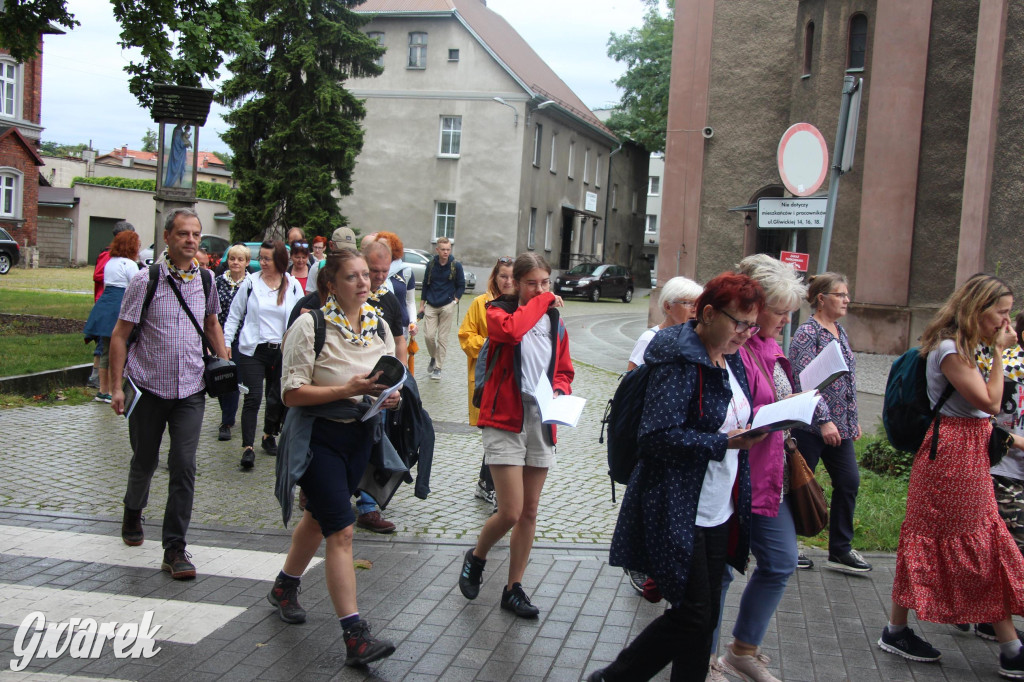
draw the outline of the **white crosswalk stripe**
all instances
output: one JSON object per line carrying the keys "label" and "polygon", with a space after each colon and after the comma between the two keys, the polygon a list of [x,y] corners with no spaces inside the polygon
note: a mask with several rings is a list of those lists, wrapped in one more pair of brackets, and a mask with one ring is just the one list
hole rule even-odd
{"label": "white crosswalk stripe", "polygon": [[[144,568],[159,569],[163,552],[159,541],[148,541],[140,547],[129,547],[117,536],[50,530],[20,526],[0,525],[0,554],[37,557]],[[187,549],[192,556],[199,575],[215,575],[224,577],[269,581],[275,578],[284,562],[285,554],[279,553],[190,544]],[[323,560],[315,557],[308,566],[315,566]]]}

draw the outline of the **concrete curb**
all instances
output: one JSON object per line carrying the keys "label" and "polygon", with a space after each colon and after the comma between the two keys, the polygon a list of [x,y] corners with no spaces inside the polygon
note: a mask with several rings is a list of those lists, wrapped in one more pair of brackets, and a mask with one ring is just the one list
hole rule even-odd
{"label": "concrete curb", "polygon": [[51,389],[73,385],[84,385],[87,381],[93,366],[91,362],[66,368],[16,376],[0,378],[0,393],[5,393],[27,395],[35,395],[47,392]]}

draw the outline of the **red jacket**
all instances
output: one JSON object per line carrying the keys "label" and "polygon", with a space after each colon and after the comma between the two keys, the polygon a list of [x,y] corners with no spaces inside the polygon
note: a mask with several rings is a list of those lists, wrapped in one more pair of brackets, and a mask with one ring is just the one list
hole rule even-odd
{"label": "red jacket", "polygon": [[104,272],[105,266],[110,258],[109,249],[105,249],[98,255],[93,275],[94,287],[94,301],[98,301],[104,290]]}
{"label": "red jacket", "polygon": [[[570,394],[574,371],[570,357],[567,333],[556,308],[549,307],[555,297],[549,291],[536,296],[524,306],[505,297],[487,303],[488,353],[498,353],[491,377],[484,386],[478,423],[478,427],[491,427],[513,432],[521,432],[523,428],[522,369],[520,342],[545,314],[551,321],[553,351],[547,373],[554,391]],[[550,427],[551,443],[557,442],[555,425],[545,425]]]}

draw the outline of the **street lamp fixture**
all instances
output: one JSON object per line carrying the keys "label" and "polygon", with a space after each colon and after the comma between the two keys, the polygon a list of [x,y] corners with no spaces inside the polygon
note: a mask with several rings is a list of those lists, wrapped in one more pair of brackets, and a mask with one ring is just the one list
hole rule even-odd
{"label": "street lamp fixture", "polygon": [[512,105],[499,96],[496,96],[491,99],[496,102],[512,109],[514,116],[514,127],[516,127],[518,122],[518,110]]}

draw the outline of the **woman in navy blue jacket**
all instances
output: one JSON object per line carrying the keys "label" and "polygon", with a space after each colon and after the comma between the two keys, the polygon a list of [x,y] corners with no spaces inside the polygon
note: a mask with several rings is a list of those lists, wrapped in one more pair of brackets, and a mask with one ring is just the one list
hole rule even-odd
{"label": "woman in navy blue jacket", "polygon": [[648,680],[672,662],[672,680],[704,681],[708,670],[712,635],[717,621],[722,573],[727,562],[743,572],[747,564],[751,507],[750,471],[746,450],[764,437],[739,436],[751,419],[751,383],[761,379],[746,374],[737,351],[758,330],[756,320],[765,298],[759,283],[744,275],[728,272],[712,279],[696,302],[697,320],[660,331],[649,344],[644,361],[651,369],[639,436],[641,451],[623,500],[611,547],[610,564],[648,573],[671,606],[648,626],[607,668],[591,673],[590,680]]}

